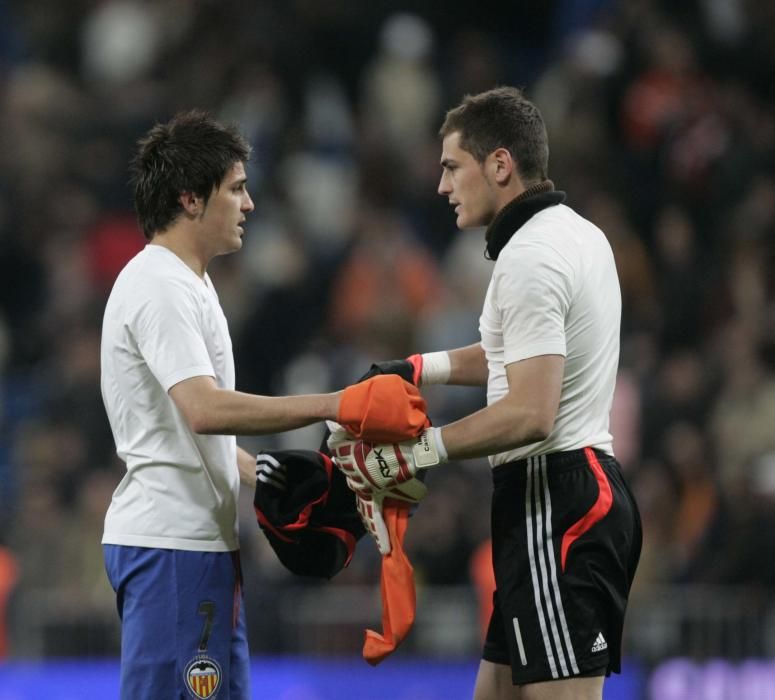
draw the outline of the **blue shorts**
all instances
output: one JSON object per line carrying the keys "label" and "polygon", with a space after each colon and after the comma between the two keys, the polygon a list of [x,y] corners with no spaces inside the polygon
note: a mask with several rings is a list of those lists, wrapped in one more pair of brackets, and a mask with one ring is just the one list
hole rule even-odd
{"label": "blue shorts", "polygon": [[128,700],[250,700],[249,659],[238,552],[200,552],[111,545],[103,545],[107,575],[116,593],[118,611],[122,621],[121,660],[121,699]]}

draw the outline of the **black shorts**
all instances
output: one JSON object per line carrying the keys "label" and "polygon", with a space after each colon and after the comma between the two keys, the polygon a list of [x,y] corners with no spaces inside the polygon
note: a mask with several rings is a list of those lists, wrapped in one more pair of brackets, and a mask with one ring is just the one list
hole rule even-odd
{"label": "black shorts", "polygon": [[494,467],[492,514],[493,564],[496,583],[493,611],[483,650],[483,660],[511,666],[514,685],[580,676],[608,675],[620,671],[622,629],[627,599],[640,554],[642,539],[641,524],[637,506],[614,457],[587,447],[579,450],[538,456]]}

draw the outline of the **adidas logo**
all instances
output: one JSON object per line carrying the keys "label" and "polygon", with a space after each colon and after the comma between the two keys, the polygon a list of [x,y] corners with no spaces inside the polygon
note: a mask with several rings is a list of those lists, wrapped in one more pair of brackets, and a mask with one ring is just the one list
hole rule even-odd
{"label": "adidas logo", "polygon": [[593,645],[591,650],[593,653],[602,651],[608,648],[608,644],[602,634],[603,633],[598,633],[597,637]]}

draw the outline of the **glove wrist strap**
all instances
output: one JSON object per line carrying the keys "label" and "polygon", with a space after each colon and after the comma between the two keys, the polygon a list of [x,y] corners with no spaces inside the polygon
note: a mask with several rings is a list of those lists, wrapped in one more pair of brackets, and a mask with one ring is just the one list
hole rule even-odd
{"label": "glove wrist strap", "polygon": [[417,443],[413,446],[412,450],[415,463],[417,469],[429,468],[448,461],[448,455],[441,434],[441,429],[432,427],[425,430],[419,437]]}
{"label": "glove wrist strap", "polygon": [[446,384],[449,380],[451,373],[451,361],[448,351],[439,351],[441,352],[422,353],[422,366],[421,385],[440,384]]}

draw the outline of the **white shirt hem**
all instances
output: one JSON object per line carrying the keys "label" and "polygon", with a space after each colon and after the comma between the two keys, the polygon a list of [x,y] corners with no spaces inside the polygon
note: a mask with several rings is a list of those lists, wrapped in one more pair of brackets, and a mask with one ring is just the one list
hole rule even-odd
{"label": "white shirt hem", "polygon": [[102,544],[120,545],[164,549],[172,549],[190,551],[223,552],[228,551],[235,551],[239,549],[239,545],[236,539],[232,542],[220,540],[196,540],[177,538],[154,537],[139,535],[133,535],[109,533],[103,533]]}

